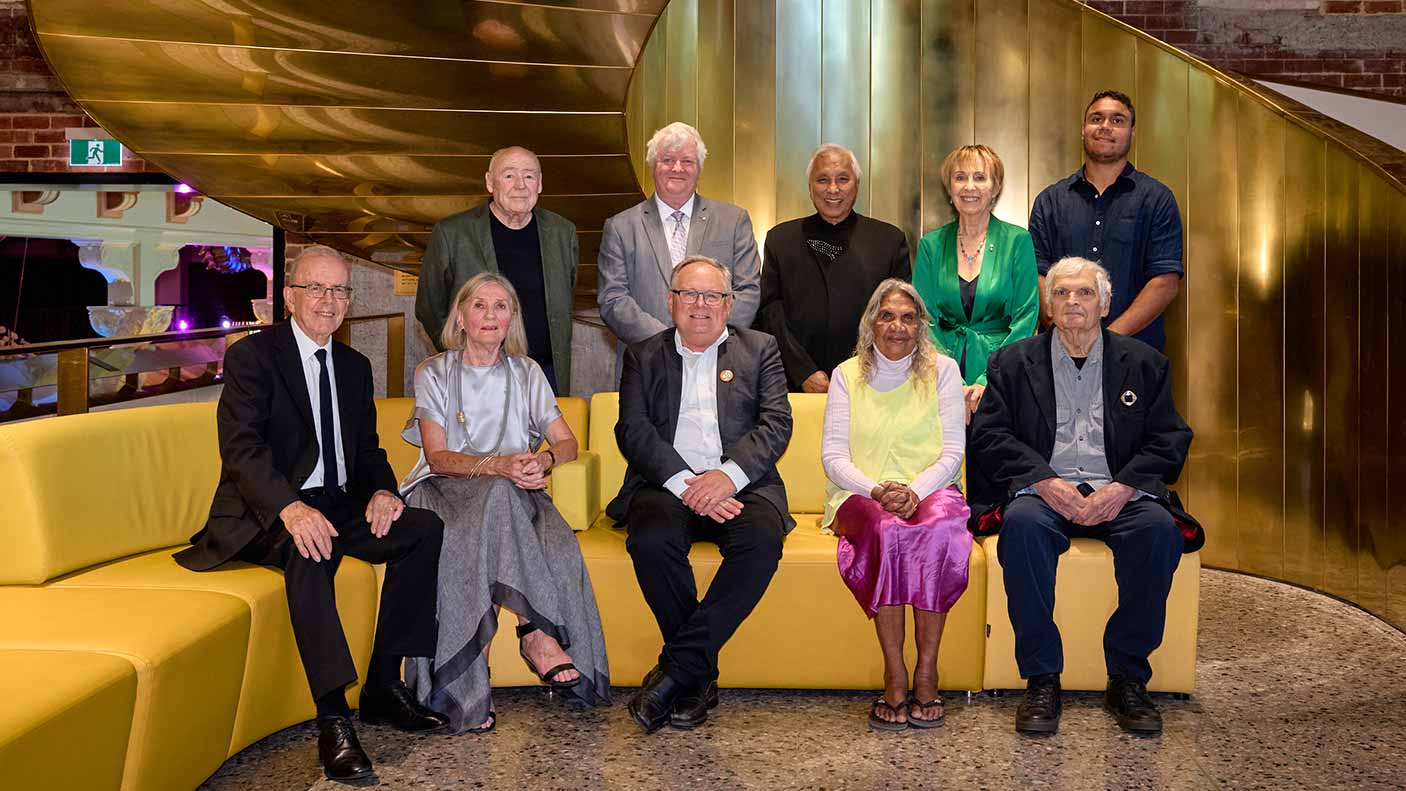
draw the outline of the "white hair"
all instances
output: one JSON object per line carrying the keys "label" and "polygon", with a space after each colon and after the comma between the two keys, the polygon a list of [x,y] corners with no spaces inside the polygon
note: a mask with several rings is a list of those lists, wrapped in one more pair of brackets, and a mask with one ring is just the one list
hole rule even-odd
{"label": "white hair", "polygon": [[1049,268],[1045,275],[1044,296],[1046,304],[1051,304],[1054,284],[1059,278],[1078,276],[1091,268],[1094,272],[1099,298],[1099,309],[1107,307],[1111,304],[1112,289],[1110,275],[1100,264],[1084,258],[1071,256],[1063,258]]}
{"label": "white hair", "polygon": [[646,161],[650,168],[654,167],[660,150],[671,150],[679,148],[691,141],[696,145],[698,166],[701,171],[706,159],[707,149],[699,132],[694,127],[682,122],[676,121],[665,126],[655,132],[648,142],[646,148]]}
{"label": "white hair", "polygon": [[847,159],[856,181],[862,180],[862,169],[855,154],[849,149],[834,143],[825,143],[817,148],[810,159],[806,172],[806,178],[808,183],[812,180],[817,163],[823,156],[834,156]]}
{"label": "white hair", "polygon": [[675,288],[679,278],[687,267],[694,265],[705,265],[713,269],[721,275],[725,293],[731,294],[731,273],[726,266],[711,257],[700,255],[692,255],[684,259],[674,268],[670,283],[670,288]]}
{"label": "white hair", "polygon": [[299,266],[304,259],[319,257],[325,258],[339,262],[350,271],[351,267],[347,258],[340,251],[325,245],[315,244],[304,247],[296,257],[287,261],[285,265],[285,283],[294,284]]}

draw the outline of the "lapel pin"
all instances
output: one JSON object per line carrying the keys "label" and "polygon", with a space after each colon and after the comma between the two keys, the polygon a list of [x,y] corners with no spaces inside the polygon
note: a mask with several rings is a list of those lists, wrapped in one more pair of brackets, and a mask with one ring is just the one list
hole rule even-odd
{"label": "lapel pin", "polygon": [[727,383],[732,381],[734,377],[733,371],[729,369],[725,369],[719,373],[719,378],[722,382]]}
{"label": "lapel pin", "polygon": [[1120,400],[1123,405],[1130,407],[1136,403],[1137,399],[1137,395],[1131,390],[1126,390],[1120,395]]}

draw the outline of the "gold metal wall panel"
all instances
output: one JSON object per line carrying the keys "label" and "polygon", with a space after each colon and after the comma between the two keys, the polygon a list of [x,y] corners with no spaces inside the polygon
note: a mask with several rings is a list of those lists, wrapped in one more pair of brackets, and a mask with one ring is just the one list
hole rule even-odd
{"label": "gold metal wall panel", "polygon": [[920,42],[919,5],[912,0],[873,0],[873,24],[874,48],[871,66],[870,164],[867,176],[870,194],[869,214],[905,230],[911,251],[915,251],[920,236],[917,232],[921,218],[921,186],[916,165],[924,159],[921,133],[913,124],[913,109],[921,102],[919,86],[914,78],[921,72],[919,60]]}
{"label": "gold metal wall panel", "polygon": [[733,202],[748,209],[760,244],[764,243],[766,232],[778,222],[776,190],[777,176],[776,140],[777,92],[777,0],[749,0],[736,5],[735,74],[742,77],[735,79],[735,155]]}
{"label": "gold metal wall panel", "polygon": [[[1389,403],[1395,412],[1389,416],[1390,426],[1388,438],[1390,459],[1389,476],[1395,485],[1399,476],[1391,473],[1406,469],[1406,422],[1401,413],[1403,398],[1406,393],[1406,194],[1388,191],[1388,258],[1390,311],[1389,322],[1391,335],[1388,343],[1390,372],[1388,387]],[[1395,501],[1388,509],[1386,529],[1374,545],[1375,558],[1386,573],[1387,598],[1385,619],[1406,631],[1406,515]]]}
{"label": "gold metal wall panel", "polygon": [[1385,183],[1364,165],[1359,176],[1360,320],[1361,446],[1357,603],[1374,614],[1386,616],[1386,556],[1394,542],[1391,534],[1391,510],[1388,493],[1395,480],[1388,467],[1390,461],[1388,439],[1391,429],[1389,390],[1390,376],[1388,345],[1391,276],[1389,270],[1390,197]]}
{"label": "gold metal wall panel", "polygon": [[954,148],[975,142],[975,119],[978,94],[975,89],[978,49],[976,43],[976,5],[970,0],[921,0],[921,66],[919,123],[922,131],[921,182],[922,223],[918,234],[927,232],[952,220],[955,214],[940,176],[940,166],[946,155]]}
{"label": "gold metal wall panel", "polygon": [[[870,148],[871,96],[882,91],[881,75],[871,72],[871,51],[875,60],[882,59],[892,43],[878,40],[887,32],[885,25],[876,22],[871,40],[871,0],[816,0],[821,9],[820,75],[821,111],[820,137],[823,142],[839,144],[853,150],[866,177],[861,179],[855,210],[864,213],[872,213],[869,196],[878,180],[873,170]],[[916,48],[907,52],[916,61]],[[875,7],[872,12],[877,16],[882,10]],[[875,107],[875,116],[881,108]]]}
{"label": "gold metal wall panel", "polygon": [[477,57],[485,60],[633,66],[636,47],[668,1],[561,3],[460,2],[456,0],[423,0],[413,3],[331,3],[312,0],[278,3],[249,0],[123,0],[119,13],[113,6],[98,14],[91,0],[44,0],[31,4],[36,29],[57,35],[160,41],[175,40],[204,44],[251,46],[283,50],[307,50],[447,58]]}
{"label": "gold metal wall panel", "polygon": [[698,86],[700,79],[698,56],[698,0],[671,0],[665,24],[669,43],[669,54],[666,71],[665,112],[668,122],[679,121],[696,126],[698,117]]}
{"label": "gold metal wall panel", "polygon": [[1027,1],[1023,0],[984,0],[976,5],[976,32],[983,54],[975,74],[975,92],[981,99],[976,105],[975,122],[976,140],[993,148],[1002,159],[1005,168],[1004,187],[994,211],[999,218],[1023,227],[1028,223],[1030,206],[1034,199],[1029,196],[1029,154],[1031,131],[1029,123],[1031,66],[1028,39]]}
{"label": "gold metal wall panel", "polygon": [[1079,134],[1083,112],[1088,100],[1081,86],[1081,12],[1071,4],[1032,1],[1029,11],[1031,83],[1040,87],[1029,94],[1029,201],[1031,205],[1045,187],[1068,176],[1082,166],[1083,152]]}
{"label": "gold metal wall panel", "polygon": [[[1140,99],[1137,90],[1137,39],[1128,33],[1127,29],[1105,16],[1085,12],[1082,16],[1082,92],[1084,107],[1080,107],[1080,118],[1090,98],[1098,91],[1108,89],[1121,91],[1128,94],[1136,106]],[[1137,155],[1135,146],[1133,156]]]}
{"label": "gold metal wall panel", "polygon": [[[1188,152],[1186,130],[1188,126],[1188,82],[1189,64],[1156,43],[1138,40],[1136,52],[1137,93],[1140,99],[1136,100],[1138,151],[1136,166],[1168,186],[1174,194],[1179,208],[1184,209],[1188,204]],[[1187,290],[1184,279],[1180,292],[1164,313],[1167,342],[1165,351],[1172,364],[1175,402],[1180,405],[1185,405],[1189,392],[1189,348],[1187,344]],[[1185,475],[1178,485],[1180,489],[1187,490],[1186,498],[1194,494],[1187,485],[1189,479]]]}
{"label": "gold metal wall panel", "polygon": [[1240,224],[1239,314],[1238,451],[1238,568],[1282,579],[1283,571],[1284,304],[1283,287],[1283,215],[1285,119],[1243,96],[1238,99],[1238,136]]}
{"label": "gold metal wall panel", "polygon": [[1359,336],[1361,278],[1359,263],[1359,167],[1357,161],[1338,144],[1328,143],[1325,156],[1325,310],[1327,317],[1325,333],[1324,475],[1324,525],[1325,531],[1323,591],[1354,602],[1357,597],[1357,561],[1360,489],[1361,397],[1359,374],[1361,340]]}
{"label": "gold metal wall panel", "polygon": [[[265,49],[40,35],[47,54],[70,65],[64,82],[72,97],[80,101],[128,101],[136,103],[179,103],[188,114],[194,106],[231,103],[382,108],[485,110],[531,110],[546,104],[564,112],[617,112],[624,100],[632,70],[625,66],[597,67],[503,63],[318,52],[291,52]],[[162,85],[160,96],[152,96],[152,84]]]}
{"label": "gold metal wall panel", "polygon": [[653,179],[651,171],[645,159],[646,143],[656,131],[671,121],[667,114],[667,92],[669,61],[671,43],[668,35],[667,10],[660,18],[648,42],[640,56],[640,65],[636,71],[639,76],[637,89],[640,94],[639,159],[636,163],[643,192],[647,194],[653,193]]}
{"label": "gold metal wall panel", "polygon": [[811,152],[822,142],[821,129],[822,86],[816,77],[821,73],[822,3],[815,0],[776,0],[776,48],[775,170],[776,222],[814,214],[805,174]]}
{"label": "gold metal wall panel", "polygon": [[[281,198],[227,199],[233,205],[256,200],[258,205],[287,217],[300,216],[299,232],[314,236],[325,233],[337,233],[343,230],[354,233],[427,233],[439,219],[469,208],[485,200],[487,195],[436,195],[426,196]],[[603,195],[543,195],[538,202],[541,207],[578,219],[586,228],[600,228],[608,217],[638,202],[639,197],[635,192]]]}
{"label": "gold metal wall panel", "polygon": [[1236,481],[1238,476],[1237,433],[1237,384],[1238,380],[1237,291],[1240,221],[1236,185],[1241,181],[1237,151],[1237,92],[1228,84],[1204,72],[1192,71],[1188,78],[1188,117],[1198,120],[1186,128],[1187,148],[1198,153],[1188,162],[1188,202],[1182,208],[1185,227],[1187,279],[1184,283],[1188,314],[1188,341],[1196,382],[1181,407],[1195,433],[1185,475],[1192,485],[1190,508],[1206,528],[1207,542],[1203,551],[1203,564],[1235,568],[1237,563]]}
{"label": "gold metal wall panel", "polygon": [[698,52],[699,70],[697,126],[709,149],[707,165],[700,176],[699,189],[705,196],[728,201],[733,201],[736,156],[734,95],[735,15],[732,0],[698,0]]}
{"label": "gold metal wall panel", "polygon": [[1281,204],[1284,212],[1284,336],[1286,363],[1284,370],[1285,423],[1284,428],[1284,580],[1319,589],[1323,585],[1324,519],[1324,439],[1326,324],[1324,237],[1325,208],[1325,141],[1307,130],[1291,125],[1286,131],[1284,191]]}

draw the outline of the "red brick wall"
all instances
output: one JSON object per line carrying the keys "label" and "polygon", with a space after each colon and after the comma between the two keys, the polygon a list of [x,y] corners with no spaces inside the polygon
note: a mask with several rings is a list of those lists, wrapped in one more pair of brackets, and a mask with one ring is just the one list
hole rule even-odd
{"label": "red brick wall", "polygon": [[1280,79],[1406,97],[1406,34],[1406,3],[1401,0],[1322,0],[1317,9],[1305,9],[1302,2],[1263,0],[1233,10],[1203,5],[1193,0],[1088,0],[1086,4],[1223,68],[1266,79]]}
{"label": "red brick wall", "polygon": [[69,167],[67,130],[87,130],[78,136],[94,137],[91,130],[97,126],[67,94],[48,68],[33,38],[25,3],[0,0],[0,173],[53,172],[140,172],[157,170],[125,150],[121,167]]}

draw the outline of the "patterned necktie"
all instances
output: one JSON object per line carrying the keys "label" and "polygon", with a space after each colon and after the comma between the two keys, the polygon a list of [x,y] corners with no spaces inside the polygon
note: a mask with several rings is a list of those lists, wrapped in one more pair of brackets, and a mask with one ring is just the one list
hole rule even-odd
{"label": "patterned necktie", "polygon": [[669,247],[672,266],[677,266],[684,258],[686,254],[687,231],[684,225],[685,214],[680,210],[675,210],[670,217],[675,223],[669,242]]}
{"label": "patterned necktie", "polygon": [[332,494],[339,489],[339,479],[335,451],[335,431],[332,400],[332,391],[327,361],[327,350],[318,348],[315,353],[320,366],[319,385],[320,438],[321,454],[323,465],[323,485],[328,494]]}

